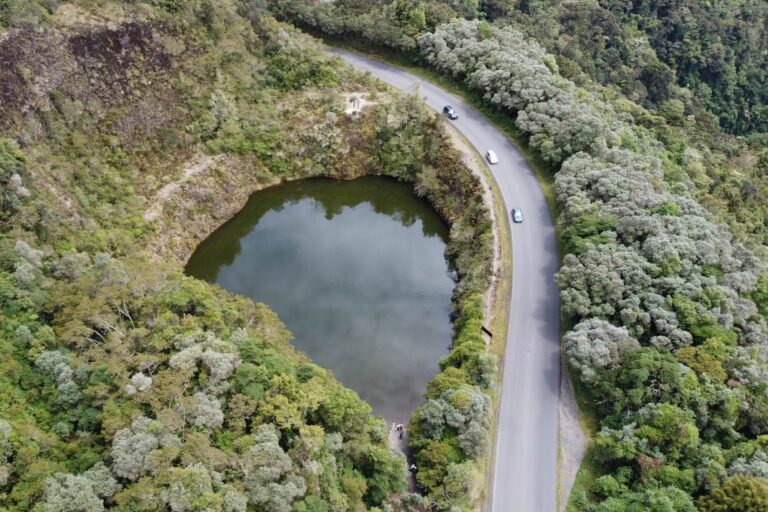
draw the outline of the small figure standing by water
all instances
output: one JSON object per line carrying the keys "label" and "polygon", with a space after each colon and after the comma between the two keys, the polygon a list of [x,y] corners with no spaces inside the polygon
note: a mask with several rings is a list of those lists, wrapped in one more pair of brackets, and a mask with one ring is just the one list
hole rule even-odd
{"label": "small figure standing by water", "polygon": [[403,438],[403,434],[405,429],[405,425],[401,423],[397,425],[397,429],[399,433],[399,438],[401,439]]}

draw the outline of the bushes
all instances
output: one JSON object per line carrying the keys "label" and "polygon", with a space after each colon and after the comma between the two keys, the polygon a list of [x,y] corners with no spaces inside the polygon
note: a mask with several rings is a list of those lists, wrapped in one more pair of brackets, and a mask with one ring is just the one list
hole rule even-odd
{"label": "bushes", "polygon": [[326,57],[315,51],[308,51],[304,48],[297,48],[290,35],[283,30],[278,30],[274,37],[267,43],[265,48],[268,60],[267,72],[269,77],[267,83],[274,87],[287,90],[296,89],[312,86],[330,87],[338,84],[338,77],[335,68]]}
{"label": "bushes", "polygon": [[658,489],[651,489],[643,491],[626,493],[620,497],[610,498],[602,502],[595,508],[595,512],[696,512],[696,508],[691,499],[686,493],[674,487],[667,487]]}
{"label": "bushes", "polygon": [[574,219],[562,230],[563,250],[569,254],[580,254],[588,250],[592,246],[611,243],[613,240],[610,233],[616,230],[617,218],[610,216],[604,216],[602,217],[589,214],[584,214]]}
{"label": "bushes", "polygon": [[5,225],[18,210],[22,201],[30,196],[30,191],[24,185],[22,176],[24,172],[24,158],[17,146],[11,139],[0,138],[0,228],[6,227]]}
{"label": "bushes", "polygon": [[[464,306],[455,322],[456,332],[450,354],[441,360],[441,372],[428,383],[428,401],[413,414],[410,428],[411,444],[419,469],[418,478],[428,489],[437,502],[440,510],[448,510],[452,506],[467,506],[474,499],[471,492],[474,483],[463,478],[473,478],[472,462],[483,456],[487,448],[490,419],[490,397],[483,391],[493,385],[497,364],[494,356],[488,353],[481,329],[483,316],[481,295],[475,293],[464,300]],[[463,483],[459,484],[454,479],[460,474]]]}
{"label": "bushes", "polygon": [[727,512],[756,512],[766,510],[768,506],[768,484],[765,480],[752,477],[738,476],[728,480],[720,487],[716,489],[709,495],[701,498],[698,503],[698,509],[703,512],[714,512],[718,511]]}

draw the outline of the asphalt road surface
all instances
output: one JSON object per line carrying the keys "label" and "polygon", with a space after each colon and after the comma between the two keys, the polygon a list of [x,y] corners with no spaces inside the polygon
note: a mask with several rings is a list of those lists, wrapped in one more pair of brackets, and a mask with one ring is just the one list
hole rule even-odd
{"label": "asphalt road surface", "polygon": [[401,90],[410,91],[418,83],[418,92],[428,106],[439,112],[447,105],[452,105],[461,117],[452,122],[483,156],[489,148],[496,152],[500,163],[489,166],[501,190],[507,209],[521,208],[524,220],[521,224],[511,223],[513,244],[513,277],[508,336],[503,364],[503,380],[495,446],[495,470],[489,486],[491,497],[491,509],[495,512],[551,512],[556,510],[557,480],[558,414],[560,372],[559,338],[560,334],[560,315],[559,292],[552,278],[558,268],[558,257],[553,221],[543,194],[525,158],[503,133],[486,118],[463,101],[440,88],[400,69],[358,54],[334,49],[334,53],[350,64]]}

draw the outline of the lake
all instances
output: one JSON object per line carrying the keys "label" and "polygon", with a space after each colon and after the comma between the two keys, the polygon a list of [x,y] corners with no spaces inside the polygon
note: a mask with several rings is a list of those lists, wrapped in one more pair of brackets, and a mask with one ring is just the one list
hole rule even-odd
{"label": "lake", "polygon": [[406,422],[410,413],[423,403],[427,381],[438,372],[438,359],[447,353],[453,329],[449,319],[453,282],[444,256],[448,227],[425,200],[418,198],[410,186],[384,177],[364,177],[349,181],[311,179],[286,183],[254,193],[242,210],[202,242],[186,265],[186,273],[270,306],[293,333],[295,347],[309,355],[316,363],[333,371],[337,379],[358,393],[373,406],[374,412],[389,421]]}

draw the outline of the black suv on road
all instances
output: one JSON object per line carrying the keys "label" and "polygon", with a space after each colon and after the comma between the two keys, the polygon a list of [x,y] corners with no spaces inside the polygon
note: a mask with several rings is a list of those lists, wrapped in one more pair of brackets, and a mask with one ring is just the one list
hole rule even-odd
{"label": "black suv on road", "polygon": [[458,114],[452,106],[448,105],[447,105],[443,108],[443,112],[449,119],[454,120],[455,120],[459,118]]}

